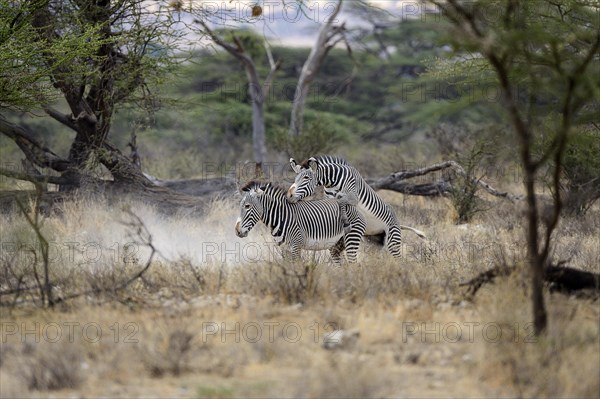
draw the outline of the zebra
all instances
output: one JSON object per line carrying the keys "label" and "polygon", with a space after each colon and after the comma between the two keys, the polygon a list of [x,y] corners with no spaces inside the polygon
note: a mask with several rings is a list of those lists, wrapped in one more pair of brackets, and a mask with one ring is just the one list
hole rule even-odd
{"label": "zebra", "polygon": [[301,249],[316,250],[329,249],[332,258],[335,263],[341,263],[341,252],[345,249],[348,262],[356,262],[358,249],[366,227],[364,219],[360,212],[354,207],[347,207],[348,219],[351,223],[349,228],[345,229],[341,219],[340,206],[336,200],[328,199],[301,202],[296,204],[289,202],[286,198],[286,190],[269,183],[251,181],[243,186],[240,190],[243,195],[240,205],[240,215],[235,224],[235,229],[237,237],[246,237],[257,222],[261,221],[271,229],[271,234],[279,244],[286,244],[292,259],[298,259]]}
{"label": "zebra", "polygon": [[343,198],[344,202],[355,206],[364,216],[366,224],[365,235],[369,236],[374,235],[379,236],[383,235],[383,242],[392,256],[401,257],[401,229],[411,230],[420,237],[425,238],[425,233],[411,227],[400,225],[392,208],[382,200],[380,196],[366,183],[358,171],[344,160],[338,162],[341,158],[326,156],[312,157],[300,166],[292,157],[289,164],[297,174],[294,182],[288,190],[287,195],[289,201],[295,203],[304,198],[313,194],[318,185],[322,185],[327,195]]}

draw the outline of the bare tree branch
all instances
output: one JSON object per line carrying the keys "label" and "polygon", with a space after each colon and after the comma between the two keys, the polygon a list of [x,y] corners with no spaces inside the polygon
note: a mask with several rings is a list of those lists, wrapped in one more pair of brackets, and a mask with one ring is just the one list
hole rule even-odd
{"label": "bare tree branch", "polygon": [[269,45],[265,39],[264,45],[267,55],[271,69],[270,70],[262,85],[262,92],[263,98],[267,98],[272,83],[274,79],[276,73],[280,68],[283,62],[281,59],[275,62]]}
{"label": "bare tree branch", "polygon": [[436,182],[416,184],[404,181],[388,180],[384,178],[385,181],[381,182],[367,179],[367,183],[375,190],[388,190],[398,192],[406,195],[410,195],[430,197],[434,197],[445,196],[451,193],[453,187],[450,181],[441,180]]}
{"label": "bare tree branch", "polygon": [[266,39],[263,41],[265,49],[271,70],[273,70],[274,69],[276,64],[275,63],[274,58],[271,51],[271,48],[267,40]]}
{"label": "bare tree branch", "polygon": [[64,172],[71,167],[71,163],[56,154],[46,147],[42,145],[35,139],[21,126],[12,123],[0,116],[0,132],[14,141],[19,147],[28,159],[35,165],[42,168],[50,168],[60,172]]}
{"label": "bare tree branch", "polygon": [[64,114],[53,108],[54,107],[46,106],[42,109],[50,116],[57,121],[73,130],[77,131],[77,127],[73,118],[69,115]]}
{"label": "bare tree branch", "polygon": [[29,181],[33,183],[48,183],[62,185],[69,185],[74,184],[73,180],[71,179],[59,176],[37,175],[22,173],[0,167],[0,175],[20,180]]}
{"label": "bare tree branch", "polygon": [[[446,169],[451,169],[458,174],[467,178],[467,173],[461,165],[454,161],[447,161],[418,169],[397,172],[383,178],[369,183],[374,190],[387,189],[415,195],[434,195],[436,189],[439,195],[443,195],[449,193],[452,188],[451,182],[445,180],[435,183],[430,183],[417,185],[406,183],[402,183],[403,180],[425,175]],[[505,198],[513,202],[523,199],[508,192],[502,192],[494,188],[483,180],[471,178],[471,182],[478,185],[491,195],[498,197]]]}

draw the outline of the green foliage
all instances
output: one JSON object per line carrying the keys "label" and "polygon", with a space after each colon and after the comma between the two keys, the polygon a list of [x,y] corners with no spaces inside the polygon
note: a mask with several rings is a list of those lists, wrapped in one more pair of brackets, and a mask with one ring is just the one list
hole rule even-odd
{"label": "green foliage", "polygon": [[16,2],[0,0],[0,97],[0,107],[22,110],[29,110],[50,104],[62,97],[71,97],[71,104],[78,91],[87,102],[94,96],[97,101],[91,101],[95,112],[108,116],[112,113],[115,105],[129,105],[152,112],[161,105],[160,96],[155,94],[156,87],[166,82],[166,77],[181,60],[177,55],[177,40],[183,33],[174,28],[170,15],[162,6],[149,12],[149,5],[133,1],[117,2],[114,7],[105,8],[90,1],[66,1],[51,5],[46,2]]}
{"label": "green foliage", "polygon": [[322,118],[307,118],[303,133],[297,136],[289,136],[287,128],[275,129],[272,141],[275,149],[285,153],[287,157],[292,157],[303,160],[315,154],[335,152],[339,145],[347,141],[347,135],[344,129],[342,129],[332,121],[333,118]]}
{"label": "green foliage", "polygon": [[[594,198],[593,190],[582,190],[599,174],[592,159],[598,158],[598,149],[591,144],[594,138],[579,131],[569,132],[574,125],[600,123],[596,105],[589,106],[600,99],[600,61],[598,54],[600,35],[600,5],[580,0],[571,0],[558,3],[542,1],[519,2],[482,0],[462,7],[455,2],[444,3],[446,17],[456,24],[448,39],[455,51],[450,54],[451,58],[437,59],[423,79],[430,92],[433,85],[440,85],[438,92],[446,94],[442,107],[436,107],[432,101],[413,114],[416,120],[439,120],[441,115],[464,115],[463,110],[480,108],[485,111],[477,113],[486,120],[498,123],[510,119],[522,145],[528,145],[532,155],[528,161],[534,174],[549,166],[554,186],[554,177],[561,174],[551,170],[563,167],[568,180],[567,186],[571,197],[567,202],[581,209],[581,204],[571,198]],[[572,136],[569,146],[564,150],[563,144],[568,136]],[[511,94],[509,101],[502,97],[502,92]],[[505,105],[514,104],[507,115]],[[564,165],[557,161],[564,152]],[[459,90],[448,90],[446,86],[452,86]]]}
{"label": "green foliage", "polygon": [[219,386],[199,385],[196,388],[196,393],[197,397],[201,398],[214,399],[221,399],[234,397],[234,392],[233,388],[227,386],[217,385]]}
{"label": "green foliage", "polygon": [[[483,87],[498,84],[496,74],[489,62],[481,55],[474,55],[483,53],[494,54],[506,64],[509,78],[513,85],[515,99],[519,104],[524,115],[530,119],[547,117],[560,111],[568,85],[572,83],[578,88],[571,94],[576,103],[600,98],[600,79],[597,51],[592,50],[600,29],[600,5],[580,0],[570,0],[558,3],[543,1],[530,1],[511,4],[507,1],[486,0],[471,4],[471,12],[479,19],[481,36],[473,35],[454,35],[451,44],[459,51],[450,62],[456,64],[455,68],[448,68],[448,61],[443,64],[444,72],[438,70],[438,76],[461,76],[461,83],[474,84],[484,92]],[[587,118],[594,114],[594,110],[581,110],[576,119]]]}
{"label": "green foliage", "polygon": [[[143,84],[124,97],[113,97],[120,106],[115,108],[110,136],[111,141],[124,149],[133,129],[138,133],[140,146],[151,148],[159,143],[175,152],[191,147],[200,148],[199,156],[207,156],[212,159],[221,155],[228,159],[233,152],[243,153],[251,142],[251,105],[247,90],[247,81],[243,68],[226,53],[210,48],[192,54],[185,63],[179,63],[183,58],[173,57],[174,49],[169,45],[177,39],[164,25],[152,36],[147,26],[138,24],[140,34],[147,46],[136,46],[136,30],[123,30],[118,37],[127,53],[133,56],[132,62],[121,63],[115,72],[119,77],[114,86],[123,92],[143,76]],[[417,130],[402,122],[411,112],[396,89],[407,81],[414,81],[425,66],[424,61],[443,52],[436,41],[440,33],[439,20],[423,25],[419,20],[391,24],[383,30],[380,40],[397,49],[384,56],[374,49],[378,40],[372,34],[366,37],[363,44],[354,43],[353,61],[349,58],[346,50],[334,48],[328,55],[307,99],[306,120],[310,137],[317,138],[321,135],[332,134],[329,139],[322,137],[315,142],[329,144],[366,139],[375,141],[384,138],[388,142],[398,142]],[[268,140],[279,142],[278,149],[306,147],[299,143],[283,143],[275,137],[288,126],[290,109],[299,73],[310,49],[305,48],[272,47],[274,60],[284,60],[265,101],[265,116]],[[261,37],[247,30],[225,30],[222,36],[231,44],[233,33],[252,54],[260,76],[266,76],[269,66]],[[54,146],[67,150],[70,146],[69,137],[62,137],[60,125],[46,124],[49,131],[43,136]],[[89,80],[95,77],[94,72],[86,71],[80,75]],[[91,57],[96,49],[92,45],[89,50]],[[51,93],[56,94],[53,87],[47,86]],[[157,109],[166,104],[166,110]],[[411,109],[420,109],[418,103]],[[90,65],[82,61],[80,65]]]}
{"label": "green foliage", "polygon": [[[382,37],[386,44],[395,47],[387,59],[371,49],[376,41],[372,35],[364,39],[366,51],[354,51],[352,61],[345,50],[335,48],[328,54],[307,98],[306,118],[308,123],[312,113],[319,118],[326,118],[325,124],[333,124],[349,138],[358,139],[364,136],[371,140],[380,140],[384,134],[387,141],[397,142],[416,131],[414,127],[400,122],[421,106],[420,100],[410,102],[415,104],[409,107],[402,103],[401,86],[407,82],[413,82],[424,69],[426,60],[444,52],[437,41],[441,34],[439,22],[434,20],[424,26],[422,22],[408,20],[386,28]],[[250,105],[243,69],[222,52],[202,51],[192,58],[194,62],[183,67],[180,74],[187,80],[178,87],[177,94],[191,96],[202,92],[203,105],[216,109],[218,103],[233,107],[235,102]],[[299,72],[308,54],[309,49],[299,48],[272,47],[274,60],[283,60],[283,65],[278,72],[266,99],[266,110],[267,134],[272,138],[278,134],[274,130],[285,129],[289,123],[289,111],[296,86]],[[255,59],[260,76],[266,76],[269,67],[263,47],[257,43],[258,49]],[[250,113],[235,112],[234,114],[250,122]],[[241,40],[248,32],[236,30],[235,34]],[[220,119],[213,111],[210,116],[213,120],[210,126],[216,126],[213,118]],[[227,38],[234,34],[227,30],[222,36]],[[278,150],[287,146],[279,142]],[[354,48],[361,48],[359,44],[353,44]],[[344,119],[331,123],[335,118]],[[256,42],[253,38],[248,45]],[[232,125],[244,126],[236,122]]]}
{"label": "green foliage", "polygon": [[486,154],[483,149],[487,146],[482,141],[473,146],[467,155],[458,159],[459,164],[464,165],[465,175],[458,174],[453,182],[453,186],[449,197],[456,212],[457,212],[456,223],[461,224],[470,222],[474,215],[487,209],[481,199],[476,195],[479,189],[478,180],[483,178],[483,176],[478,176],[477,173]]}
{"label": "green foliage", "polygon": [[[600,78],[597,53],[588,68],[573,74],[586,58],[598,31],[600,7],[587,1],[573,0],[558,3],[543,1],[514,2],[490,0],[467,3],[464,7],[476,22],[479,34],[471,33],[465,34],[455,27],[448,29],[449,33],[441,38],[454,50],[443,57],[433,58],[427,62],[428,69],[419,81],[420,86],[404,91],[412,102],[422,99],[418,108],[410,108],[412,121],[434,123],[441,120],[484,121],[500,121],[503,116],[503,104],[496,73],[484,55],[487,51],[510,65],[508,78],[514,83],[514,97],[519,102],[520,110],[528,119],[545,118],[557,112],[561,106],[560,101],[572,76],[577,87],[573,94],[576,103],[584,99],[600,98]],[[583,109],[574,117],[579,121],[589,121],[596,114]],[[457,18],[453,11],[445,11],[446,18]],[[531,125],[539,126],[539,122]]]}
{"label": "green foliage", "polygon": [[[308,97],[306,110],[307,138],[301,143],[284,137],[299,72],[309,52],[306,48],[272,47],[274,59],[284,61],[265,100],[265,116],[268,140],[281,152],[300,151],[314,144],[328,146],[333,143],[366,141],[376,145],[383,143],[398,143],[414,134],[422,134],[440,122],[459,125],[484,126],[506,124],[497,89],[496,77],[481,57],[464,52],[454,34],[447,34],[449,23],[440,14],[427,14],[421,19],[388,22],[385,26],[361,39],[361,43],[352,43],[353,59],[349,58],[346,50],[334,48],[327,57]],[[121,64],[115,72],[120,77],[114,86],[123,92],[141,75],[144,83],[123,98],[118,98],[110,139],[124,149],[132,130],[138,131],[140,145],[158,156],[152,148],[158,145],[171,151],[182,151],[191,147],[199,149],[198,157],[229,158],[244,156],[251,143],[251,106],[244,69],[227,54],[214,48],[208,48],[193,54],[182,63],[182,58],[174,57],[172,43],[177,37],[165,26],[154,35],[145,28],[139,32],[147,43],[143,52],[135,44],[135,30],[121,32],[120,41],[130,54],[135,55],[131,62]],[[219,34],[231,44],[235,35],[255,60],[260,76],[266,76],[269,66],[261,36],[246,30],[221,30]],[[68,138],[56,138],[62,129],[49,123],[45,136],[50,143],[65,149],[69,147]],[[87,72],[86,79],[94,78],[94,72]],[[55,90],[47,85],[50,94]],[[93,55],[94,45],[88,51]],[[164,111],[157,109],[166,104]]]}
{"label": "green foliage", "polygon": [[571,184],[576,185],[582,185],[600,177],[600,156],[600,131],[595,127],[589,127],[586,129],[582,129],[574,134],[569,143],[566,149],[564,163],[565,171]]}
{"label": "green foliage", "polygon": [[564,155],[563,166],[564,172],[567,178],[567,182],[566,186],[567,190],[566,207],[568,212],[582,214],[586,212],[600,197],[600,130],[593,126],[582,128],[574,134],[569,142]]}
{"label": "green foliage", "polygon": [[459,61],[448,63],[441,59],[437,59],[438,64],[431,63],[429,68],[415,83],[404,85],[402,94],[407,101],[405,106],[408,120],[415,123],[420,123],[430,126],[443,122],[458,124],[479,124],[493,122],[500,122],[502,113],[496,83],[493,76],[489,73],[472,75],[471,68],[477,68],[476,63]]}
{"label": "green foliage", "polygon": [[[67,67],[72,68],[73,74],[83,74],[86,67],[83,60],[91,58],[103,41],[98,34],[100,27],[78,23],[56,40],[49,42],[45,40],[31,40],[40,34],[31,25],[33,14],[40,6],[40,2],[16,2],[5,0],[0,0],[0,109],[7,108],[18,110],[28,110],[40,104],[45,104],[56,100],[59,94],[53,87],[48,77],[52,70]],[[52,58],[54,62],[52,66],[45,63],[42,53],[48,58]]]}

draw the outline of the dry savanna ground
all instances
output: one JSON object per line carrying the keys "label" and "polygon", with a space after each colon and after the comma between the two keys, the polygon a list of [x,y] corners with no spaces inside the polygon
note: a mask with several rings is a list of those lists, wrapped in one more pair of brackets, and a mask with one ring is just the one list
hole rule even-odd
{"label": "dry savanna ground", "polygon": [[[239,205],[233,200],[214,201],[203,214],[190,213],[167,217],[142,204],[130,204],[149,234],[119,205],[87,200],[63,204],[61,212],[42,218],[40,231],[49,242],[48,263],[56,297],[81,296],[60,302],[52,309],[40,306],[38,290],[21,290],[18,295],[2,295],[1,321],[0,392],[3,397],[278,397],[598,397],[600,387],[599,302],[547,291],[546,300],[550,318],[548,336],[538,340],[532,336],[528,275],[525,266],[521,206],[493,200],[491,208],[477,215],[470,224],[455,225],[453,209],[445,199],[426,199],[383,193],[394,205],[402,222],[427,232],[427,242],[406,231],[402,260],[393,259],[376,247],[365,247],[358,264],[337,266],[328,263],[327,256],[306,254],[304,261],[291,264],[281,261],[264,228],[255,228],[246,239],[236,238],[233,228]],[[33,230],[19,213],[1,216],[2,289],[34,286],[34,270],[42,280],[43,258]],[[573,267],[597,272],[600,261],[600,209],[594,207],[585,218],[562,219],[552,257],[554,261],[565,260]],[[516,266],[516,273],[484,286],[471,298],[459,284],[494,265]],[[143,277],[125,283],[145,266],[150,252],[149,241],[157,250]]]}

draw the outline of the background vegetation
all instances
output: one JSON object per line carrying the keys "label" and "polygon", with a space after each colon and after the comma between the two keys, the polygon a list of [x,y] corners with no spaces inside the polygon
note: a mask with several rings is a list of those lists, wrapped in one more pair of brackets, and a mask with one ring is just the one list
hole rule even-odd
{"label": "background vegetation", "polygon": [[[479,111],[460,111],[474,116],[461,117],[462,113],[442,114],[441,108],[458,97],[458,92],[444,87],[426,89],[427,79],[419,77],[433,58],[446,52],[442,27],[436,19],[426,23],[408,20],[385,29],[380,39],[387,46],[381,50],[372,35],[363,37],[350,58],[346,50],[335,48],[329,53],[309,95],[306,114],[307,134],[322,136],[312,150],[319,152],[331,151],[341,153],[359,163],[369,164],[366,174],[378,174],[391,169],[390,161],[378,160],[386,163],[379,167],[368,159],[380,149],[405,142],[412,137],[420,148],[409,160],[416,163],[434,159],[439,150],[434,143],[422,143],[436,120],[460,121],[466,127],[475,119],[483,119]],[[194,53],[181,64],[172,66],[174,74],[169,82],[160,88],[163,103],[161,109],[149,113],[136,107],[122,106],[115,110],[111,139],[125,151],[132,132],[136,133],[148,173],[164,178],[192,177],[198,175],[197,163],[210,162],[231,164],[251,158],[251,107],[244,70],[227,54],[206,49]],[[281,161],[299,150],[299,144],[287,143],[285,137],[298,74],[309,52],[307,48],[291,48],[272,46],[273,58],[283,60],[266,100],[266,129],[271,161]],[[71,141],[61,125],[45,123],[42,118],[22,116],[21,122],[32,129],[38,137],[57,151],[66,152]],[[270,68],[261,38],[244,31],[237,33],[251,49],[260,75],[264,77]],[[10,143],[2,136],[3,160],[17,160]],[[190,166],[175,165],[183,159],[190,161]],[[352,151],[360,144],[362,150],[372,148],[372,151]],[[306,154],[300,153],[291,156],[299,158]],[[403,160],[398,158],[397,165],[401,165]],[[329,147],[320,147],[321,142]]]}
{"label": "background vegetation", "polygon": [[[341,397],[440,396],[597,397],[600,359],[598,289],[569,295],[552,286],[543,286],[549,322],[545,334],[535,338],[528,299],[533,289],[526,247],[525,204],[488,198],[476,183],[480,178],[517,195],[524,195],[524,174],[517,156],[517,142],[493,71],[480,55],[488,51],[514,67],[509,78],[532,83],[516,94],[516,101],[532,123],[532,155],[549,160],[539,168],[535,183],[541,225],[549,220],[559,191],[567,211],[552,233],[547,262],[597,274],[600,261],[598,190],[600,171],[598,103],[600,62],[595,52],[577,95],[589,101],[577,116],[566,143],[557,189],[552,156],[543,156],[554,148],[553,129],[561,125],[557,106],[563,87],[560,79],[545,81],[557,65],[550,62],[519,63],[530,48],[555,51],[565,68],[593,42],[578,39],[596,34],[593,24],[567,24],[574,32],[561,31],[565,19],[581,17],[576,12],[549,25],[512,12],[509,2],[473,2],[474,17],[486,16],[486,4],[511,18],[475,21],[489,36],[474,38],[437,12],[402,20],[363,6],[351,9],[369,26],[348,32],[351,53],[341,44],[328,54],[308,97],[304,135],[290,138],[288,128],[294,90],[309,49],[271,44],[272,58],[283,61],[264,103],[269,160],[279,165],[272,179],[288,183],[287,157],[303,158],[318,153],[342,154],[368,179],[451,159],[462,163],[466,175],[429,175],[419,182],[450,178],[456,185],[446,198],[421,198],[380,191],[403,223],[427,232],[427,242],[406,233],[400,262],[366,243],[359,264],[333,268],[323,254],[307,255],[298,263],[283,263],[277,253],[263,252],[256,258],[242,260],[243,248],[268,248],[269,233],[258,227],[247,241],[236,237],[232,228],[239,211],[233,191],[225,197],[192,199],[199,207],[164,215],[162,204],[98,195],[103,189],[77,195],[46,210],[44,202],[23,200],[0,215],[0,321],[3,331],[17,325],[17,333],[4,335],[0,351],[0,395],[6,397],[57,395],[207,397]],[[240,174],[241,167],[252,160],[252,109],[244,68],[229,55],[208,45],[187,53],[155,37],[133,53],[148,78],[112,109],[108,139],[127,156],[135,135],[143,171],[161,179],[202,178]],[[62,39],[51,44],[28,39],[35,33],[17,13],[3,13],[0,29],[1,118],[29,129],[35,139],[67,159],[76,133],[66,125],[49,120],[40,104],[69,115],[69,107],[51,86],[46,66],[37,55],[62,56],[56,67],[70,66],[74,77],[89,85],[101,76],[98,49],[119,43],[96,26],[79,25],[83,18],[52,20],[72,24]],[[22,338],[21,329],[36,322],[43,326],[63,322],[99,323],[105,338],[93,343],[79,329],[74,341]],[[216,30],[225,40],[236,36],[254,60],[261,77],[271,69],[262,36],[245,29]],[[207,339],[206,324],[262,323],[263,341],[222,339],[221,331]],[[0,135],[2,169],[23,170],[19,148],[5,135]],[[473,295],[461,283],[491,268],[510,271]],[[291,344],[280,330],[270,343],[263,323],[300,324],[304,338]],[[32,185],[2,176],[1,194],[30,189]],[[160,27],[169,30],[182,3],[170,1]],[[103,78],[125,77],[137,84],[135,69],[123,67]],[[458,323],[464,335],[455,340],[442,334],[441,329]],[[336,345],[325,342],[334,329],[347,338]],[[591,4],[573,0],[564,3],[587,12]],[[109,177],[109,171],[92,162],[95,176]],[[537,97],[532,92],[551,83],[553,91]],[[124,341],[130,328],[135,329],[135,342]],[[13,2],[0,0],[1,10],[10,10]],[[20,57],[37,61],[31,64],[15,62]],[[531,29],[528,36],[519,33],[523,25]],[[538,2],[562,10],[562,4]],[[475,325],[473,341],[465,334]],[[134,29],[122,37],[137,38]],[[118,2],[136,7],[139,1]],[[407,325],[417,329],[407,337]],[[144,27],[139,34],[154,34]]]}

